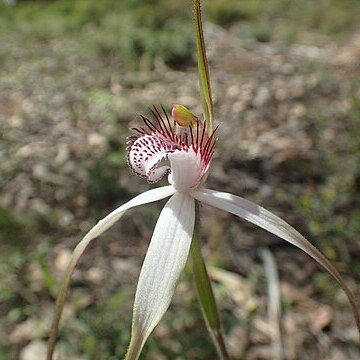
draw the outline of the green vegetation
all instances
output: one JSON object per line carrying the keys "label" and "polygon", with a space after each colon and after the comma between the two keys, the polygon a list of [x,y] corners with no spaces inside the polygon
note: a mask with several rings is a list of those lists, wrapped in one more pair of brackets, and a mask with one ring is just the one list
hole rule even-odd
{"label": "green vegetation", "polygon": [[[84,0],[58,0],[56,1],[21,1],[14,7],[0,3],[0,36],[12,41],[19,37],[27,39],[33,43],[50,41],[55,39],[76,37],[81,45],[77,51],[94,52],[114,59],[131,69],[152,67],[155,59],[159,56],[169,66],[180,67],[193,62],[193,43],[190,10],[185,7],[183,1],[169,0],[158,0],[150,2],[143,0],[132,1],[128,0],[117,1],[107,0],[98,1]],[[356,0],[320,0],[315,2],[311,0],[296,1],[282,0],[273,1],[261,0],[207,0],[203,5],[208,19],[225,27],[237,24],[242,35],[254,38],[260,41],[269,41],[275,39],[294,41],[302,30],[310,30],[338,37],[342,37],[354,29],[360,14],[360,3]]]}
{"label": "green vegetation", "polygon": [[307,0],[298,1],[286,0],[266,1],[268,0],[254,0],[250,1],[242,0],[225,0],[221,1],[213,0],[208,0],[205,5],[208,14],[211,20],[225,26],[229,26],[240,22],[241,34],[253,37],[260,41],[269,41],[270,39],[291,40],[295,40],[294,35],[303,30],[309,30],[332,36],[341,37],[345,35],[352,30],[358,25],[358,17],[360,13],[360,3],[356,0],[345,0],[341,1],[333,0],[321,0],[317,1]]}
{"label": "green vegetation", "polygon": [[10,7],[0,4],[0,34],[5,35],[10,31],[12,36],[25,38],[34,41],[45,42],[60,38],[71,38],[75,36],[82,45],[80,51],[94,51],[105,56],[110,56],[122,61],[123,65],[130,67],[144,66],[149,68],[156,57],[161,57],[165,63],[171,66],[181,66],[192,61],[192,49],[191,18],[181,2],[159,0],[150,2],[144,1],[118,1],[106,0],[100,1],[80,0],[76,1],[68,0],[61,0],[52,2],[34,1],[21,2],[15,7]]}

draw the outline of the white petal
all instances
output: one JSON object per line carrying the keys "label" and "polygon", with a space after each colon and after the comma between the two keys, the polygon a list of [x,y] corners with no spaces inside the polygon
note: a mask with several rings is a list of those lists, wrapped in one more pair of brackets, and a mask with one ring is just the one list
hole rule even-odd
{"label": "white petal", "polygon": [[243,218],[248,221],[276,235],[301,249],[312,257],[332,275],[342,288],[346,294],[352,307],[357,326],[360,332],[360,318],[354,298],[351,292],[335,267],[323,256],[321,252],[292,227],[282,219],[265,209],[254,203],[240,197],[230,194],[207,189],[190,192],[195,199],[212,206],[229,212]]}
{"label": "white petal", "polygon": [[186,264],[187,259],[193,233],[195,216],[194,201],[190,196],[184,193],[176,193],[167,203],[161,213],[155,228],[141,271],[137,287],[134,305],[131,341],[126,359],[131,360],[137,359],[147,338],[163,316],[169,305],[174,292],[177,281]]}
{"label": "white petal", "polygon": [[172,186],[166,186],[164,187],[152,189],[137,196],[131,200],[119,207],[97,223],[85,236],[78,244],[71,255],[70,261],[65,271],[57,300],[54,319],[52,325],[49,343],[48,358],[51,358],[54,349],[59,323],[67,292],[70,282],[72,273],[81,256],[91,241],[102,234],[105,231],[111,227],[115,222],[119,220],[124,213],[129,209],[140,205],[156,201],[172,195],[174,194],[175,190]]}

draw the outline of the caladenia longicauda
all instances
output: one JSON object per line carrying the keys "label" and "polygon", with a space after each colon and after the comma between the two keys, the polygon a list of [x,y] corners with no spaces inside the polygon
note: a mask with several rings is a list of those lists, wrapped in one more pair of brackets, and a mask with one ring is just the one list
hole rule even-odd
{"label": "caladenia longicauda", "polygon": [[121,218],[126,211],[132,208],[169,197],[157,221],[139,276],[134,303],[130,345],[127,350],[126,359],[133,360],[138,358],[147,339],[168,308],[177,283],[190,255],[192,262],[192,268],[202,310],[220,359],[229,359],[222,333],[216,304],[209,279],[200,249],[199,203],[206,204],[233,214],[262,228],[305,251],[330,273],[343,289],[350,302],[358,328],[360,333],[360,318],[353,295],[334,266],[308,240],[282,219],[254,203],[235,195],[206,188],[206,179],[211,168],[212,157],[215,150],[217,126],[214,126],[211,92],[202,27],[199,1],[194,1],[194,11],[200,91],[204,115],[197,117],[183,105],[174,105],[170,114],[162,107],[154,107],[150,109],[151,117],[142,116],[142,121],[128,138],[127,157],[128,164],[133,173],[144,178],[150,183],[155,183],[167,176],[169,185],[152,189],[142,193],[113,211],[93,227],[80,242],[75,249],[65,273],[57,300],[55,314],[50,336],[47,359],[52,359],[61,314],[72,273],[81,256],[90,242],[99,236]]}

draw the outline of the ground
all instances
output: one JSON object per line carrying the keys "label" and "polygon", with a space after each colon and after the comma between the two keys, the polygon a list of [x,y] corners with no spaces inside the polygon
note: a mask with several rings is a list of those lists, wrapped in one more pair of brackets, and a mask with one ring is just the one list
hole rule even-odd
{"label": "ground", "polygon": [[[97,34],[90,29],[78,35],[70,29],[70,36],[41,35],[17,29],[2,33],[0,81],[0,302],[0,359],[27,360],[43,356],[60,278],[72,249],[97,220],[119,205],[150,186],[128,170],[125,158],[126,137],[132,132],[128,129],[140,123],[140,114],[149,115],[148,106],[161,103],[169,111],[173,103],[183,104],[201,117],[196,68],[193,57],[176,65],[159,56],[141,58],[133,70],[117,59],[118,54],[91,48],[89,40]],[[291,41],[244,36],[242,23],[236,22],[225,28],[206,21],[205,30],[216,118],[220,124],[217,147],[207,187],[234,193],[256,202],[284,218],[306,236],[336,265],[356,298],[360,298],[360,171],[360,34],[354,28],[340,40],[319,32],[303,30]],[[360,356],[357,330],[349,305],[342,290],[312,259],[287,243],[232,216],[204,206],[202,210],[203,251],[209,266],[229,348],[234,359],[356,359]],[[154,204],[137,209],[90,246],[74,274],[71,292],[68,298],[58,344],[59,359],[114,359],[124,355],[129,337],[130,317],[135,285],[152,230],[162,204]],[[190,271],[186,270],[179,284],[170,309],[145,348],[145,359],[215,359],[215,353],[202,320]],[[280,287],[281,298],[280,335],[276,336],[278,323],[267,312],[272,300],[266,291],[269,284]]]}

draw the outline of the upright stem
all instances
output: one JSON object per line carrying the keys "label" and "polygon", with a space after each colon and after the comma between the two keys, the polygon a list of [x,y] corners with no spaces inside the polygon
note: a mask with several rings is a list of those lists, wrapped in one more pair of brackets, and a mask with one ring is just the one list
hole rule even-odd
{"label": "upright stem", "polygon": [[208,131],[209,135],[213,131],[214,125],[213,106],[209,73],[203,30],[201,13],[200,0],[193,0],[194,20],[196,40],[197,56],[198,68],[199,82],[201,102]]}
{"label": "upright stem", "polygon": [[204,260],[202,256],[200,242],[200,226],[199,207],[198,202],[196,202],[195,211],[195,225],[191,248],[190,250],[192,262],[192,269],[195,282],[202,311],[204,317],[209,331],[211,335],[219,356],[220,360],[229,360],[230,358],[227,351],[224,340],[218,311],[215,299],[208,274],[206,268]]}

